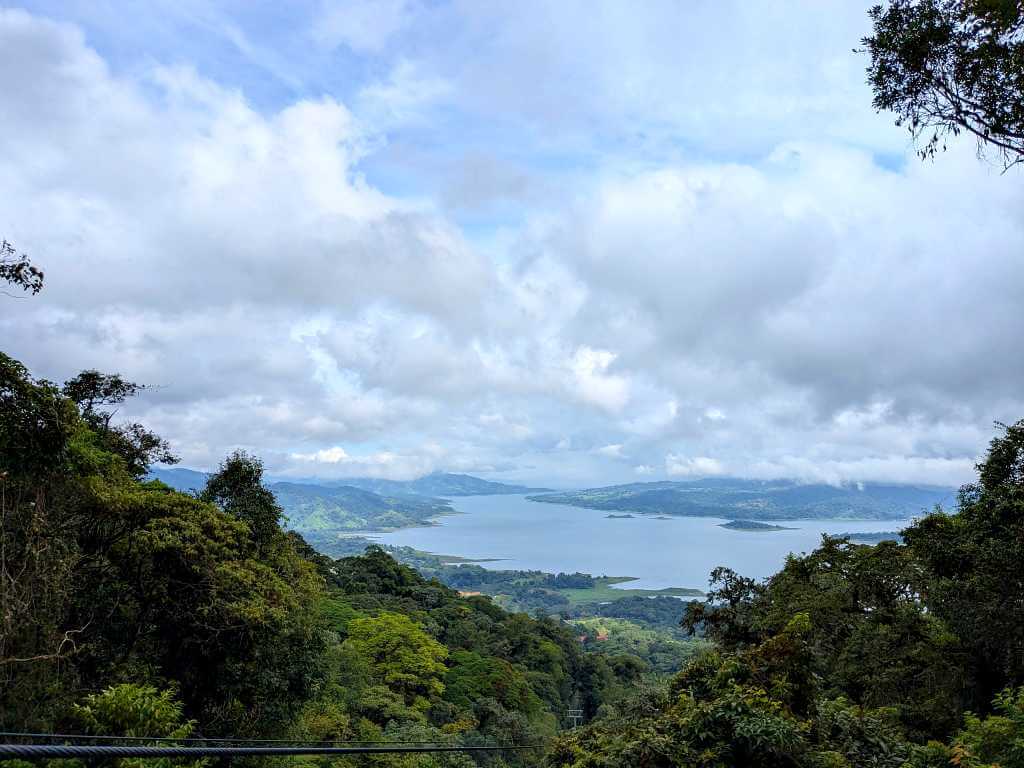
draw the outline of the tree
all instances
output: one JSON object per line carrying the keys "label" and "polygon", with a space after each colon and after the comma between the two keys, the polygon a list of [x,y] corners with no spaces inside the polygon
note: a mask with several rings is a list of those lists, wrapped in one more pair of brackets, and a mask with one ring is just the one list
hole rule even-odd
{"label": "tree", "polygon": [[266,547],[273,537],[280,534],[279,523],[283,513],[272,492],[263,486],[263,465],[261,460],[242,451],[236,451],[221,463],[218,472],[210,476],[200,498],[215,504],[227,513],[248,524],[255,542],[261,550]]}
{"label": "tree", "polygon": [[452,664],[444,679],[445,689],[444,698],[463,709],[471,709],[476,701],[489,697],[498,701],[505,709],[522,712],[528,715],[535,715],[540,710],[540,701],[530,688],[522,672],[504,659],[482,656],[478,653],[466,650],[456,650],[451,657]]}
{"label": "tree", "polygon": [[1024,561],[1024,419],[1011,426],[1002,426],[1003,433],[992,440],[986,459],[978,465],[979,483],[961,488],[958,515],[933,514],[918,521],[904,532],[905,541],[925,568],[920,589],[926,593],[928,608],[957,634],[972,656],[968,668],[970,687],[967,707],[983,712],[1003,686],[1024,684],[1024,577],[1020,564]]}
{"label": "tree", "polygon": [[[174,689],[158,691],[153,685],[119,684],[87,696],[82,703],[73,705],[71,718],[78,730],[97,735],[185,739],[190,737],[196,725],[195,720],[184,720],[182,704],[176,700]],[[188,761],[165,758],[120,758],[113,764],[120,768],[171,768],[176,765],[185,768],[204,768],[212,762],[208,757]],[[81,766],[83,761],[73,761]]]}
{"label": "tree", "polygon": [[146,505],[151,511],[147,525],[111,554],[108,588],[93,593],[93,601],[109,607],[97,629],[104,637],[97,645],[97,678],[106,679],[123,672],[117,663],[119,655],[156,668],[161,676],[177,681],[188,715],[200,721],[207,735],[282,736],[322,678],[324,640],[318,608],[324,587],[311,564],[299,557],[286,536],[275,537],[274,544],[259,551],[248,526],[211,504],[154,484],[135,484],[124,505]]}
{"label": "tree", "polygon": [[84,420],[101,439],[105,449],[121,456],[127,464],[130,473],[137,478],[144,476],[153,462],[173,464],[179,460],[172,452],[168,442],[137,422],[111,426],[111,422],[117,410],[108,407],[119,405],[149,387],[124,380],[119,374],[104,374],[94,370],[85,370],[64,384],[62,394],[77,405]]}
{"label": "tree", "polygon": [[372,677],[378,682],[404,698],[406,704],[416,710],[425,711],[433,699],[441,696],[445,689],[442,681],[448,669],[445,664],[447,649],[431,637],[405,615],[385,612],[375,617],[358,618],[349,623],[347,644],[369,663]]}
{"label": "tree", "polygon": [[946,736],[956,725],[962,709],[962,646],[943,621],[932,615],[920,598],[921,564],[911,549],[888,540],[876,546],[853,545],[844,539],[824,536],[821,547],[806,555],[789,557],[783,569],[759,585],[724,569],[715,569],[712,589],[704,603],[690,603],[683,624],[691,632],[700,627],[725,650],[745,650],[784,630],[796,612],[805,614],[811,622],[806,637],[811,652],[807,658],[807,670],[821,679],[824,691],[831,696],[844,696],[860,707],[893,707],[906,731],[916,737]]}
{"label": "tree", "polygon": [[74,404],[62,397],[58,388],[50,382],[33,380],[24,366],[0,352],[0,726],[33,728],[46,721],[52,702],[43,692],[53,689],[63,661],[74,653],[82,627],[66,623],[65,608],[74,584],[74,569],[80,553],[73,537],[54,535],[77,518],[75,512],[62,502],[74,470],[73,442],[83,429]]}
{"label": "tree", "polygon": [[934,157],[940,145],[944,150],[947,137],[966,131],[976,138],[980,156],[990,149],[996,152],[1005,169],[1024,161],[1024,12],[1018,0],[892,0],[886,6],[876,5],[869,12],[875,32],[863,40],[871,59],[867,75],[874,92],[874,107],[896,113],[896,125],[906,125],[918,146],[918,154],[923,158]]}
{"label": "tree", "polygon": [[0,243],[0,280],[34,294],[39,293],[43,286],[44,275],[43,271],[32,265],[28,256],[17,251],[12,244],[3,239]]}
{"label": "tree", "polygon": [[163,687],[174,680],[187,715],[201,721],[205,734],[282,735],[322,677],[323,625],[318,609],[323,592],[323,580],[280,529],[264,531],[258,543],[251,525],[212,504],[158,484],[138,482],[146,460],[111,423],[103,407],[118,403],[139,388],[116,377],[87,372],[60,389],[50,382],[33,380],[23,366],[0,353],[0,727],[7,730],[52,729],[81,691],[126,682]]}
{"label": "tree", "polygon": [[127,381],[118,374],[104,374],[92,369],[83,371],[65,383],[61,392],[78,405],[84,418],[95,428],[109,429],[110,421],[116,411],[99,411],[100,406],[118,405],[147,388],[143,385]]}

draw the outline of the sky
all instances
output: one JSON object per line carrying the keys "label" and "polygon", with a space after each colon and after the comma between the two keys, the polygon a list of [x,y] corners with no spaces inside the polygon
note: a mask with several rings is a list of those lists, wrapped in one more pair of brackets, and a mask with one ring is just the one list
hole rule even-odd
{"label": "sky", "polygon": [[870,481],[954,485],[970,481],[998,422],[1024,419],[1024,174],[980,160],[971,141],[955,142],[932,163],[918,160],[905,130],[873,110],[858,41],[870,30],[865,2],[682,0],[641,3],[420,0],[257,2],[66,0],[0,9],[0,233],[47,271],[44,291],[31,299],[0,296],[0,348],[54,382],[91,367],[155,386],[120,410],[168,438],[185,466],[209,470],[235,448],[257,453],[277,477],[411,477],[440,470],[560,487],[725,475],[837,483]]}

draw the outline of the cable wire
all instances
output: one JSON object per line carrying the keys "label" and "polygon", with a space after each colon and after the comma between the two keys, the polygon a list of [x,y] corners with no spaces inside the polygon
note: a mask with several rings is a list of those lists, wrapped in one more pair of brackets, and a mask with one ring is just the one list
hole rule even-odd
{"label": "cable wire", "polygon": [[77,745],[0,744],[0,758],[19,758],[136,757],[204,757],[315,755],[415,753],[484,752],[531,749],[539,745],[477,746],[465,746],[410,744],[373,745],[338,747],[166,747],[143,746]]}
{"label": "cable wire", "polygon": [[175,738],[171,737],[128,736],[56,733],[52,734],[24,732],[0,732],[0,738],[96,741],[117,741],[150,742],[180,744],[199,744],[210,743],[233,744],[274,744],[304,746],[329,745],[377,745],[398,744],[421,745],[437,744],[437,741],[405,741],[401,742],[387,741],[308,740],[288,739],[222,738],[190,737]]}

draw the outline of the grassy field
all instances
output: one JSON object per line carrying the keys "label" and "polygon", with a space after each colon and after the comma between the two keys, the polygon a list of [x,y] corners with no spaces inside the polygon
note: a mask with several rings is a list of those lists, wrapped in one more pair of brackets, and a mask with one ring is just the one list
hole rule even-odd
{"label": "grassy field", "polygon": [[650,597],[662,595],[680,597],[700,597],[704,594],[701,590],[688,588],[674,587],[656,590],[616,588],[614,585],[626,583],[637,580],[633,577],[600,577],[595,579],[595,587],[588,589],[559,589],[558,592],[563,595],[574,605],[612,601],[619,598],[635,596]]}

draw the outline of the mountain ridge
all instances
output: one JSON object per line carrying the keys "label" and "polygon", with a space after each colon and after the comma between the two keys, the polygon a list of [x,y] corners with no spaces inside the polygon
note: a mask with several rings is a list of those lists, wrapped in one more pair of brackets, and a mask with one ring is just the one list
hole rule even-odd
{"label": "mountain ridge", "polygon": [[532,501],[603,510],[680,516],[719,517],[731,520],[866,519],[896,519],[928,512],[935,506],[955,497],[955,488],[887,483],[863,483],[841,486],[798,482],[791,480],[756,480],[714,478],[708,480],[662,481],[626,484],[547,494],[535,494],[527,497]]}
{"label": "mountain ridge", "polygon": [[[276,480],[264,483],[275,495],[287,519],[287,526],[306,536],[312,542],[324,545],[355,532],[379,532],[414,526],[432,525],[434,517],[455,513],[444,496],[487,495],[505,495],[548,490],[498,483],[462,474],[434,473],[412,481],[397,481],[362,478],[325,482]],[[148,476],[183,492],[199,492],[205,485],[209,474],[188,468],[152,468]]]}
{"label": "mountain ridge", "polygon": [[[272,477],[267,487],[279,483],[290,483],[308,486],[334,487],[345,486],[362,489],[382,495],[402,495],[435,497],[475,495],[502,495],[553,492],[548,488],[504,483],[482,479],[468,474],[435,472],[415,479],[402,481],[382,478],[360,477],[325,480],[314,478],[298,478]],[[203,487],[210,473],[183,467],[154,467],[149,471],[148,479],[157,479],[178,490],[198,490]]]}
{"label": "mountain ridge", "polygon": [[349,478],[332,481],[331,485],[342,484],[382,493],[434,496],[442,498],[450,496],[485,495],[504,495],[551,492],[551,489],[504,483],[486,480],[467,474],[435,472],[413,480],[401,481],[373,478]]}

